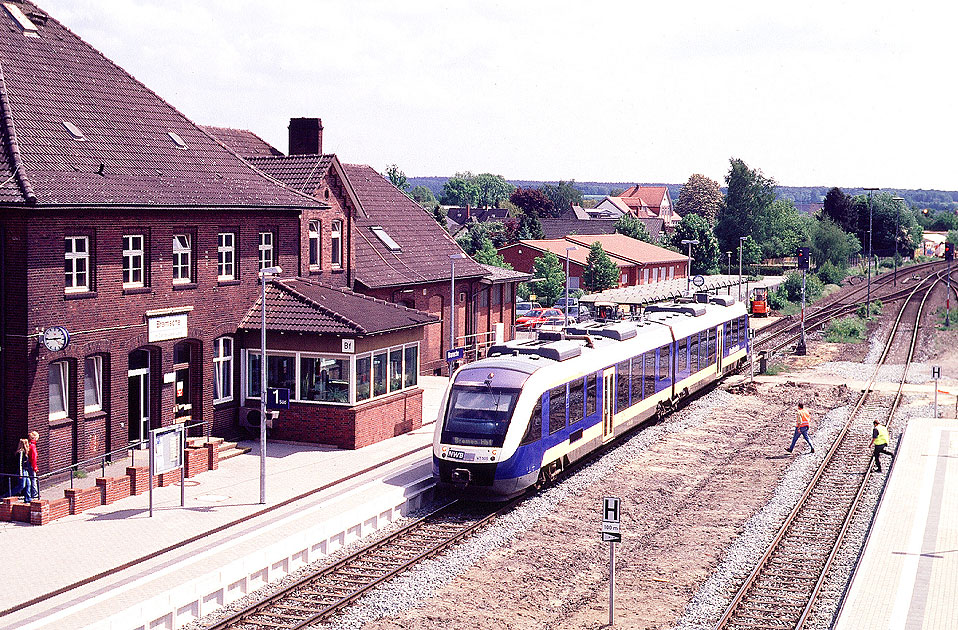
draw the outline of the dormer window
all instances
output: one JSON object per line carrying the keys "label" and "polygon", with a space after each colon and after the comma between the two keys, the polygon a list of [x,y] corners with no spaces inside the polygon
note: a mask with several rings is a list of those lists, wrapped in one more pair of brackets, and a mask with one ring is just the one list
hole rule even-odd
{"label": "dormer window", "polygon": [[77,126],[72,123],[68,121],[61,121],[64,127],[73,138],[74,140],[81,141],[85,141],[87,140],[81,130]]}
{"label": "dormer window", "polygon": [[370,228],[376,236],[390,251],[394,252],[401,251],[401,247],[397,244],[393,238],[389,236],[385,229],[380,226],[374,226]]}
{"label": "dormer window", "polygon": [[184,140],[176,133],[172,131],[168,131],[167,134],[174,143],[177,148],[185,150],[187,146]]}
{"label": "dormer window", "polygon": [[4,7],[20,29],[25,37],[39,37],[37,26],[29,18],[18,6],[12,3],[4,2]]}

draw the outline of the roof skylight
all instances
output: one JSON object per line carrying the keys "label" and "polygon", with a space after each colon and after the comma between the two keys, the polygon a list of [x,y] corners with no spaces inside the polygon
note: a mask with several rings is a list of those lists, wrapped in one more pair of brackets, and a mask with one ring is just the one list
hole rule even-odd
{"label": "roof skylight", "polygon": [[75,140],[80,141],[87,141],[82,131],[75,125],[71,122],[67,121],[62,121],[63,126],[70,134]]}
{"label": "roof skylight", "polygon": [[16,4],[5,2],[2,4],[9,14],[17,24],[25,36],[32,37],[39,37],[37,26],[29,18]]}
{"label": "roof skylight", "polygon": [[401,247],[395,242],[381,226],[374,226],[370,228],[375,235],[389,250],[394,252],[401,251]]}
{"label": "roof skylight", "polygon": [[172,131],[168,131],[167,134],[174,143],[178,149],[187,149],[187,146],[184,140],[176,133]]}

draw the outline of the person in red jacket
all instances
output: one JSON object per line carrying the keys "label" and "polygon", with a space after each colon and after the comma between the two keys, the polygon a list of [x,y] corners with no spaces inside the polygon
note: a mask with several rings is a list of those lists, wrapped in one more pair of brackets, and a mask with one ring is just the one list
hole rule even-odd
{"label": "person in red jacket", "polygon": [[795,428],[791,445],[784,450],[791,453],[797,442],[800,434],[805,440],[811,449],[811,453],[815,453],[815,449],[808,436],[808,430],[810,422],[810,413],[804,407],[803,403],[799,401],[798,406]]}
{"label": "person in red jacket", "polygon": [[35,430],[28,433],[29,442],[28,453],[29,466],[27,470],[29,474],[28,488],[26,494],[28,500],[39,499],[39,489],[37,476],[38,472],[38,455],[36,445],[39,435]]}

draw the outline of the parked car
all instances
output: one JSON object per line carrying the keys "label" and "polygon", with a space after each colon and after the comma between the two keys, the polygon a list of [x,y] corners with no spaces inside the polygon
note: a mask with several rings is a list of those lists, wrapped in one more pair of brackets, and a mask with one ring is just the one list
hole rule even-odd
{"label": "parked car", "polygon": [[574,305],[569,307],[568,312],[568,319],[570,323],[577,323],[591,320],[592,318],[590,311],[587,307],[580,305]]}
{"label": "parked car", "polygon": [[[552,306],[555,308],[563,309],[566,305],[566,297],[559,297]],[[568,303],[570,307],[575,307],[579,305],[578,298],[569,298]]]}
{"label": "parked car", "polygon": [[541,304],[537,302],[527,301],[520,301],[516,303],[516,318],[520,317],[528,313],[530,310],[543,308]]}
{"label": "parked car", "polygon": [[540,309],[531,310],[516,320],[516,330],[532,330],[540,326],[551,318],[563,318],[563,313],[558,309],[554,308]]}

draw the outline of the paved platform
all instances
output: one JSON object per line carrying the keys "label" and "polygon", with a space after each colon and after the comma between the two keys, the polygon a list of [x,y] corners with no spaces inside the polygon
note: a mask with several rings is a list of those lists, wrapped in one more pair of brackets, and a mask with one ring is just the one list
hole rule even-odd
{"label": "paved platform", "polygon": [[42,526],[0,522],[0,563],[4,574],[0,586],[0,630],[104,629],[130,630],[179,627],[392,522],[431,496],[431,447],[434,424],[447,378],[422,376],[424,428],[354,451],[298,444],[268,442],[267,453],[266,505],[260,504],[260,460],[257,440],[245,444],[252,452],[223,461],[219,468],[186,480],[185,507],[180,506],[180,484],[154,489],[154,515],[149,517],[149,494],[135,496]]}
{"label": "paved platform", "polygon": [[898,446],[898,454],[861,560],[852,582],[845,604],[835,625],[835,630],[949,630],[958,627],[958,512],[958,421],[945,418],[917,418],[911,420]]}

